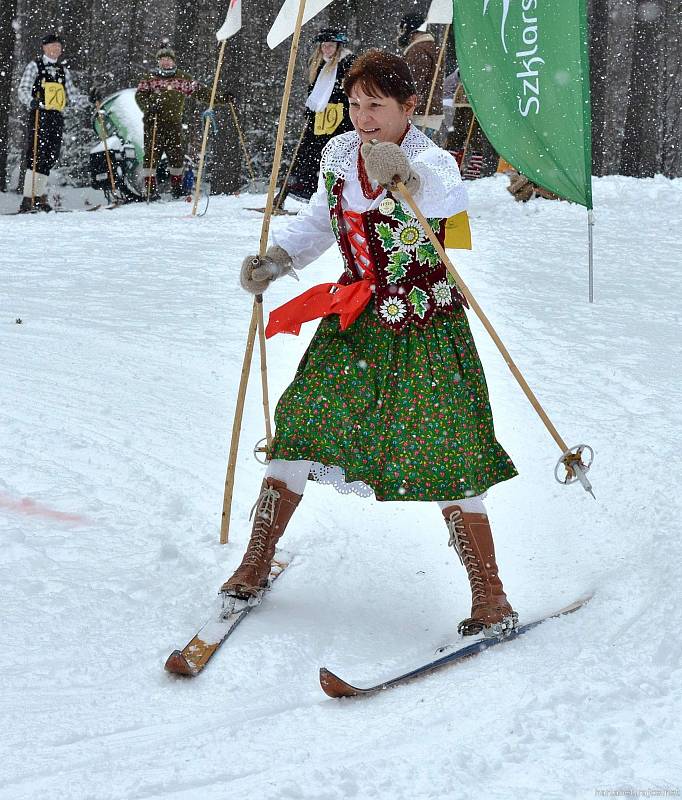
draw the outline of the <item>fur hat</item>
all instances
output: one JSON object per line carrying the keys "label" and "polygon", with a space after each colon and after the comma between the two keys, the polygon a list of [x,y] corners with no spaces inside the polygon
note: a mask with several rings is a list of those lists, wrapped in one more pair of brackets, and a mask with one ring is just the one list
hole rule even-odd
{"label": "fur hat", "polygon": [[322,28],[315,37],[314,41],[320,43],[327,42],[348,43],[348,36],[344,30],[332,28]]}
{"label": "fur hat", "polygon": [[423,13],[417,12],[407,12],[401,19],[399,25],[399,30],[403,33],[411,33],[419,29],[426,21],[426,17]]}

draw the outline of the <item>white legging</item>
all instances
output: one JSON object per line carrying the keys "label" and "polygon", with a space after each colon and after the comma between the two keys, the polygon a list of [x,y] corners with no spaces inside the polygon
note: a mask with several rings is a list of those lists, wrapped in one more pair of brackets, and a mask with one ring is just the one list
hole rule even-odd
{"label": "white legging", "polygon": [[[291,461],[276,459],[270,462],[267,469],[266,476],[284,482],[290,491],[302,495],[306,486],[311,466],[313,462],[305,460]],[[444,509],[456,503],[464,512],[487,514],[481,495],[467,498],[437,501],[440,508]]]}

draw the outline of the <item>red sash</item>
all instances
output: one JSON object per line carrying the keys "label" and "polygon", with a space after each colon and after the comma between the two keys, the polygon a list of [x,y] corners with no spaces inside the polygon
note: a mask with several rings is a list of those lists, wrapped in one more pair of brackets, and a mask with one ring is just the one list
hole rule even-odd
{"label": "red sash", "polygon": [[299,334],[301,325],[306,322],[336,314],[340,315],[340,329],[345,330],[359,317],[371,298],[374,287],[375,277],[362,226],[361,214],[357,212],[345,211],[344,218],[350,234],[351,247],[356,261],[364,270],[363,279],[347,285],[336,283],[326,283],[317,285],[272,311],[265,332],[267,339],[279,333]]}

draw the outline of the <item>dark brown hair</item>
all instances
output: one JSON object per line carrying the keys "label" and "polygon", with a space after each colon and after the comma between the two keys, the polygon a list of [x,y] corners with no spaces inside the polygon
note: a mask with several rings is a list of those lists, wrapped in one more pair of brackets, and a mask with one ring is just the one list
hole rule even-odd
{"label": "dark brown hair", "polygon": [[377,49],[371,49],[355,59],[344,79],[343,86],[345,93],[349,96],[357,82],[367,95],[374,97],[379,96],[387,96],[395,99],[401,103],[405,103],[411,96],[416,94],[416,86],[407,62],[402,57]]}

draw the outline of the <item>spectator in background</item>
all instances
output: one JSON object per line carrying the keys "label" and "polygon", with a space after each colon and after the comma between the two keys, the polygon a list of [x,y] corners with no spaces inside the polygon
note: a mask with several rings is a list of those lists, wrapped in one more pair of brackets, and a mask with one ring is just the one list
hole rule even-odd
{"label": "spectator in background", "polygon": [[354,58],[347,46],[348,40],[346,33],[339,29],[323,28],[315,38],[316,46],[308,60],[308,96],[305,109],[305,128],[287,189],[292,195],[308,201],[317,189],[322,149],[332,137],[352,130],[348,106],[348,99],[343,90],[343,80]]}
{"label": "spectator in background", "polygon": [[[160,200],[156,180],[156,168],[162,155],[166,154],[169,167],[172,198],[177,199],[183,196],[182,178],[185,149],[182,122],[186,99],[191,97],[200,102],[209,103],[212,90],[187,74],[177,69],[175,52],[169,47],[165,46],[156,52],[157,69],[143,78],[138,85],[135,98],[144,116],[144,166],[142,172],[145,182],[145,188],[151,200]],[[215,105],[220,106],[228,105],[233,99],[231,94],[223,92],[216,94]],[[211,109],[205,109],[201,118],[208,117],[215,127],[215,112]]]}
{"label": "spectator in background", "polygon": [[443,123],[443,66],[439,67],[429,105],[429,99],[438,60],[438,53],[434,37],[430,33],[420,30],[425,24],[425,14],[417,12],[409,12],[402,17],[398,27],[398,44],[403,50],[403,55],[410,69],[416,85],[418,101],[412,121],[432,140]]}
{"label": "spectator in background", "polygon": [[76,108],[85,108],[88,104],[87,97],[78,93],[69,70],[61,61],[63,46],[60,36],[49,34],[42,39],[42,55],[26,65],[18,87],[19,100],[28,110],[28,143],[26,153],[26,170],[24,178],[23,196],[18,213],[25,213],[38,210],[48,212],[52,210],[47,198],[47,182],[50,172],[58,159],[62,143],[64,123],[63,112],[69,102]]}

